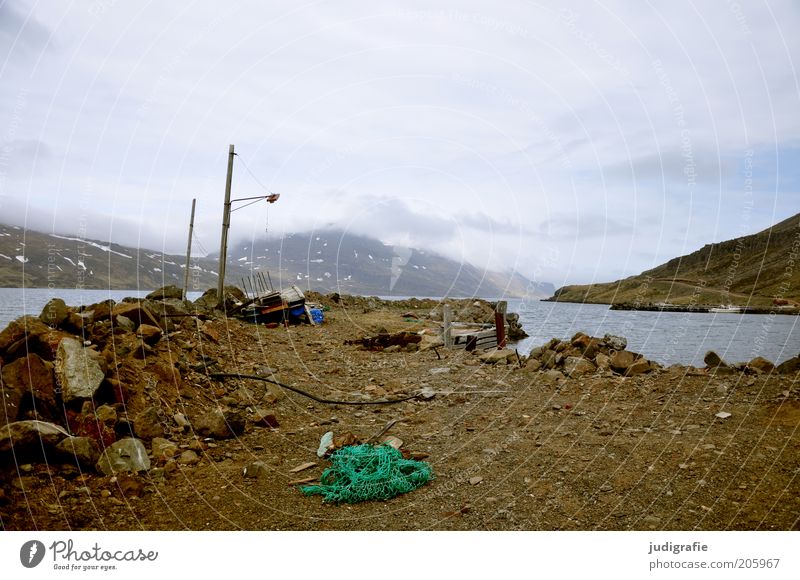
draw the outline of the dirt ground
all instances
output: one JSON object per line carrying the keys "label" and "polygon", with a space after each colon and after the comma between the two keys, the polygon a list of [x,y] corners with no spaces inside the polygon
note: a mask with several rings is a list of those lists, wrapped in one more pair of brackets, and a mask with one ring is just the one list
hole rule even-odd
{"label": "dirt ground", "polygon": [[[674,367],[626,379],[608,372],[579,378],[553,379],[515,364],[487,365],[465,351],[371,352],[343,342],[374,333],[380,325],[391,332],[436,327],[429,320],[415,321],[396,309],[339,306],[328,311],[324,325],[267,328],[230,319],[208,323],[219,335],[218,343],[196,332],[192,351],[178,345],[190,332],[187,327],[162,339],[156,348],[159,358],[192,363],[215,358],[214,371],[253,373],[272,368],[276,379],[323,397],[356,401],[399,397],[428,386],[436,396],[395,404],[362,406],[322,404],[263,382],[248,380],[211,381],[201,370],[182,371],[179,383],[149,395],[164,406],[168,416],[181,411],[189,417],[218,405],[237,405],[247,413],[257,407],[274,414],[280,425],[273,429],[248,425],[242,437],[207,441],[176,429],[171,438],[184,449],[197,449],[201,459],[197,465],[171,465],[145,474],[108,476],[63,465],[41,463],[5,465],[0,480],[0,522],[5,530],[762,530],[800,530],[800,390],[796,376],[734,374],[721,377]],[[436,478],[415,491],[390,500],[337,505],[301,493],[293,480],[318,476],[330,462],[315,455],[322,435],[329,430],[368,439],[392,420],[397,421],[387,434],[400,438],[406,451],[427,454]],[[245,478],[242,469],[257,460],[268,466],[259,478]],[[304,462],[316,462],[315,467],[295,473],[289,471]],[[732,414],[726,419],[714,417],[720,410]]]}

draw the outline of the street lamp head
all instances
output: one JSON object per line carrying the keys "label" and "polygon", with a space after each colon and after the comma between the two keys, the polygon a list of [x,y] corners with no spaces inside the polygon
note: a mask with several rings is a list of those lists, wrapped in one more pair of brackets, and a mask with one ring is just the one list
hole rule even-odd
{"label": "street lamp head", "polygon": [[280,195],[279,193],[274,193],[266,197],[266,201],[269,203],[273,203],[277,201],[279,199]]}

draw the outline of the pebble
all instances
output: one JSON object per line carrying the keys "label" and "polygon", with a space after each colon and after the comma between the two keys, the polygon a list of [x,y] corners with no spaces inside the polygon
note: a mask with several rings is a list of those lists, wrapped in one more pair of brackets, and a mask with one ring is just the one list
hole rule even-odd
{"label": "pebble", "polygon": [[479,476],[475,476],[469,479],[469,483],[472,485],[476,485],[482,482],[483,481],[483,477]]}
{"label": "pebble", "polygon": [[608,483],[604,483],[599,488],[601,492],[611,492],[613,489],[612,485]]}

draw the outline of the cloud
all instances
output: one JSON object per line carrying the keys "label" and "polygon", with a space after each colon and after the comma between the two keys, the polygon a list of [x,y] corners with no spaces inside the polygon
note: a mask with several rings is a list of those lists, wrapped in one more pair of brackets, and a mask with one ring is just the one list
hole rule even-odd
{"label": "cloud", "polygon": [[[0,166],[3,196],[29,200],[23,216],[44,215],[64,230],[79,222],[81,203],[123,239],[181,253],[191,198],[199,200],[195,231],[209,250],[217,246],[229,142],[257,178],[235,164],[234,197],[257,195],[265,189],[283,194],[271,208],[256,205],[234,215],[232,237],[305,230],[329,225],[480,262],[578,279],[651,267],[641,248],[653,248],[653,255],[676,255],[699,240],[739,236],[744,201],[742,167],[748,150],[755,149],[753,191],[759,207],[746,224],[757,232],[796,207],[800,96],[794,55],[800,54],[798,7],[790,1],[771,2],[769,10],[743,4],[705,5],[679,0],[667,8],[634,2],[566,3],[556,9],[523,3],[492,10],[470,1],[434,9],[420,0],[392,9],[349,1],[290,7],[277,2],[220,5],[210,1],[160,6],[113,2],[55,8],[41,4],[0,3],[0,41],[9,66],[0,69],[0,140],[47,154],[34,165],[7,150]],[[687,187],[687,141],[694,171],[691,192]],[[58,50],[48,50],[52,30],[58,32]]]}

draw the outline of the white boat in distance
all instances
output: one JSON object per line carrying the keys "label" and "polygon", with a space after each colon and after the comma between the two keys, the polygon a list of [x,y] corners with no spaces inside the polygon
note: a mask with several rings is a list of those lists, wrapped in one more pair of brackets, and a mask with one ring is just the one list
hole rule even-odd
{"label": "white boat in distance", "polygon": [[729,304],[727,305],[721,305],[718,307],[708,309],[710,313],[741,313],[743,308]]}

